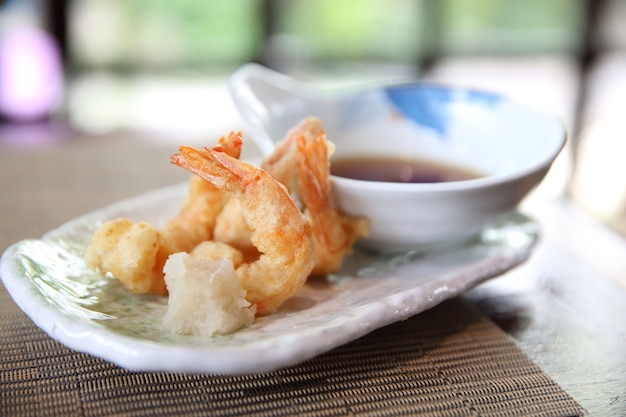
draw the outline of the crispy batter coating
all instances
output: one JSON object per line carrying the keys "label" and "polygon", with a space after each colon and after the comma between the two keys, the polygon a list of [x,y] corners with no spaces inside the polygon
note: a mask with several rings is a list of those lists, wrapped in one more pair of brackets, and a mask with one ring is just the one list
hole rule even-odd
{"label": "crispy batter coating", "polygon": [[237,268],[244,263],[244,256],[242,252],[229,244],[217,241],[205,241],[196,246],[191,252],[190,255],[195,259],[202,259],[214,261],[221,259],[231,259],[234,268]]}
{"label": "crispy batter coating", "polygon": [[298,175],[298,149],[297,144],[299,136],[304,136],[307,141],[311,140],[319,134],[322,130],[322,124],[320,119],[315,117],[310,117],[305,119],[291,129],[287,134],[276,146],[273,153],[265,158],[261,163],[261,167],[268,172],[281,183],[286,186],[291,193],[299,198],[299,189],[300,185]]}
{"label": "crispy batter coating", "polygon": [[163,237],[156,227],[144,222],[133,223],[130,219],[121,218],[105,222],[93,235],[91,244],[87,249],[84,256],[87,266],[93,269],[112,274],[129,290],[136,293],[147,293],[166,294],[167,290],[164,282],[162,269],[169,254],[165,247]]}
{"label": "crispy batter coating", "polygon": [[179,148],[179,154],[172,156],[172,162],[207,180],[220,189],[229,193],[240,202],[241,212],[251,232],[250,241],[261,255],[255,261],[243,263],[236,268],[235,273],[241,285],[247,292],[246,298],[257,307],[257,315],[265,315],[275,311],[304,284],[315,263],[315,248],[309,224],[282,185],[262,169],[238,160],[216,150],[205,148],[201,150],[184,146]]}
{"label": "crispy batter coating", "polygon": [[[163,267],[169,255],[179,252],[189,252],[201,242],[212,239],[217,217],[228,200],[227,196],[209,182],[195,176],[190,178],[188,194],[177,216],[169,221],[161,231],[151,224],[143,222],[134,223],[128,219],[117,219],[106,222],[93,234],[91,242],[84,256],[87,266],[94,270],[113,275],[130,291],[136,293],[168,294],[163,275]],[[231,133],[219,139],[215,149],[228,154],[235,158],[239,157],[242,144],[241,133]]]}
{"label": "crispy batter coating", "polygon": [[338,270],[341,266],[345,255],[352,252],[353,245],[358,238],[366,236],[369,232],[369,222],[366,218],[349,216],[336,210],[331,202],[329,171],[328,145],[324,135],[321,131],[314,139],[308,140],[303,136],[298,137],[298,166],[300,189],[305,210],[305,214],[312,227],[314,239],[316,244],[316,263],[311,275],[324,275]]}
{"label": "crispy batter coating", "polygon": [[227,243],[244,253],[249,254],[254,254],[257,252],[255,247],[251,244],[251,231],[246,222],[242,213],[240,201],[235,198],[230,198],[217,218],[214,230],[214,240],[217,241]]}
{"label": "crispy batter coating", "polygon": [[344,257],[351,252],[354,244],[358,238],[367,236],[369,232],[369,221],[362,217],[349,216],[335,209],[331,199],[330,166],[330,157],[335,145],[327,140],[320,120],[314,116],[304,120],[290,131],[283,141],[277,145],[275,153],[267,158],[262,165],[270,174],[281,181],[299,201],[312,227],[316,248],[316,264],[311,275],[321,275],[333,272],[340,268]]}

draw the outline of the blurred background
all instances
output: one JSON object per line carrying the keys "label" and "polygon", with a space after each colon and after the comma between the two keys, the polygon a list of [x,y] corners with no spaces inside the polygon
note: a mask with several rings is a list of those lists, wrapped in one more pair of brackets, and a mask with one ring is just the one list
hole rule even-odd
{"label": "blurred background", "polygon": [[333,88],[384,81],[428,80],[497,91],[560,116],[569,131],[569,142],[555,177],[581,206],[621,233],[626,233],[626,134],[622,116],[626,94],[626,0],[211,0],[0,0],[0,153],[3,147],[41,147],[73,138],[106,138],[117,132],[134,132],[156,141],[210,143],[221,133],[242,128],[226,91],[226,80],[237,67],[248,62],[258,62],[299,79],[324,87]]}

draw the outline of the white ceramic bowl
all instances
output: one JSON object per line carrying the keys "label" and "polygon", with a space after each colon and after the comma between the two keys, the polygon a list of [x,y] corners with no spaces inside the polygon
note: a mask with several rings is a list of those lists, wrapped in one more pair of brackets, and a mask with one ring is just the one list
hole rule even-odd
{"label": "white ceramic bowl", "polygon": [[427,159],[470,168],[485,175],[479,179],[436,183],[402,183],[367,181],[331,176],[335,203],[345,213],[367,216],[371,222],[371,234],[360,243],[381,250],[417,249],[445,245],[470,238],[495,219],[515,209],[523,198],[541,181],[565,143],[567,133],[558,118],[532,109],[497,94],[461,88],[421,83],[375,86],[339,91],[321,91],[257,64],[247,64],[233,74],[229,82],[230,93],[250,135],[265,155],[271,153],[275,143],[284,137],[287,131],[305,117],[316,116],[321,119],[328,138],[337,145],[333,159],[360,156],[380,156]]}

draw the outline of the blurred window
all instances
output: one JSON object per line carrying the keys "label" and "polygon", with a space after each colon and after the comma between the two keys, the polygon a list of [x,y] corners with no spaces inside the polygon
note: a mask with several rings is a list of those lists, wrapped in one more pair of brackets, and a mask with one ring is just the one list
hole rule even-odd
{"label": "blurred window", "polygon": [[262,25],[258,18],[259,0],[215,0],[209,1],[179,0],[74,0],[69,4],[70,24],[69,48],[73,65],[80,68],[107,67],[121,69],[143,69],[187,67],[218,68],[246,60],[255,55],[262,38]]}
{"label": "blurred window", "polygon": [[[230,68],[247,61],[260,60],[270,65],[275,61],[294,60],[298,63],[336,63],[347,62],[415,64],[424,56],[439,55],[552,53],[576,53],[580,51],[584,29],[586,0],[353,0],[208,0],[71,0],[69,10],[70,34],[69,39],[70,61],[76,68],[104,67],[127,69],[186,67]],[[608,16],[613,23],[604,29],[605,45],[615,44],[614,39],[622,39],[623,26],[615,16]],[[611,0],[609,8],[620,10],[623,17],[626,0]]]}
{"label": "blurred window", "polygon": [[[48,0],[54,16],[61,16],[59,38],[65,52],[68,84],[66,106],[70,120],[76,124],[102,130],[131,123],[154,124],[160,130],[165,119],[173,126],[205,126],[207,108],[220,109],[228,98],[224,91],[225,79],[242,63],[255,61],[302,79],[341,84],[430,76],[451,62],[468,61],[476,57],[491,64],[511,62],[510,57],[556,59],[566,63],[576,79],[566,90],[571,92],[565,99],[575,102],[577,116],[587,101],[585,89],[587,75],[599,55],[607,51],[626,50],[626,0],[205,0]],[[194,103],[183,110],[176,103]],[[487,78],[482,69],[475,72]],[[25,2],[46,0],[13,0]]]}
{"label": "blurred window", "polygon": [[277,13],[275,35],[292,37],[293,46],[305,50],[313,60],[329,60],[386,61],[413,62],[419,49],[420,32],[422,28],[422,2],[410,0],[346,0],[342,1],[326,0],[313,1],[303,0],[278,0],[275,9]]}
{"label": "blurred window", "polygon": [[312,2],[307,0],[278,0],[276,31],[278,35],[292,35],[295,45],[307,48],[314,59],[339,60],[391,60],[401,62],[415,62],[420,54],[436,52],[444,54],[498,54],[550,52],[572,52],[577,50],[584,17],[582,11],[583,2],[579,0],[438,0],[354,0],[342,1],[324,0]]}
{"label": "blurred window", "polygon": [[494,53],[509,54],[532,53],[577,52],[580,44],[580,36],[584,23],[583,7],[585,2],[578,0],[470,0],[447,0],[442,2],[442,33],[441,47],[444,52],[456,54],[461,53]]}

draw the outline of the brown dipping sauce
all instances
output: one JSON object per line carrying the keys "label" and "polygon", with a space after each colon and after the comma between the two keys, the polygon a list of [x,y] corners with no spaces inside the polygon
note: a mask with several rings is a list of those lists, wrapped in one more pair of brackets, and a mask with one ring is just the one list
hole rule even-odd
{"label": "brown dipping sauce", "polygon": [[405,159],[389,157],[360,157],[358,158],[348,158],[333,160],[331,164],[331,174],[336,176],[360,180],[383,182],[410,183],[434,183],[469,180],[484,177],[482,173],[461,166],[449,165],[434,161],[415,159]]}

